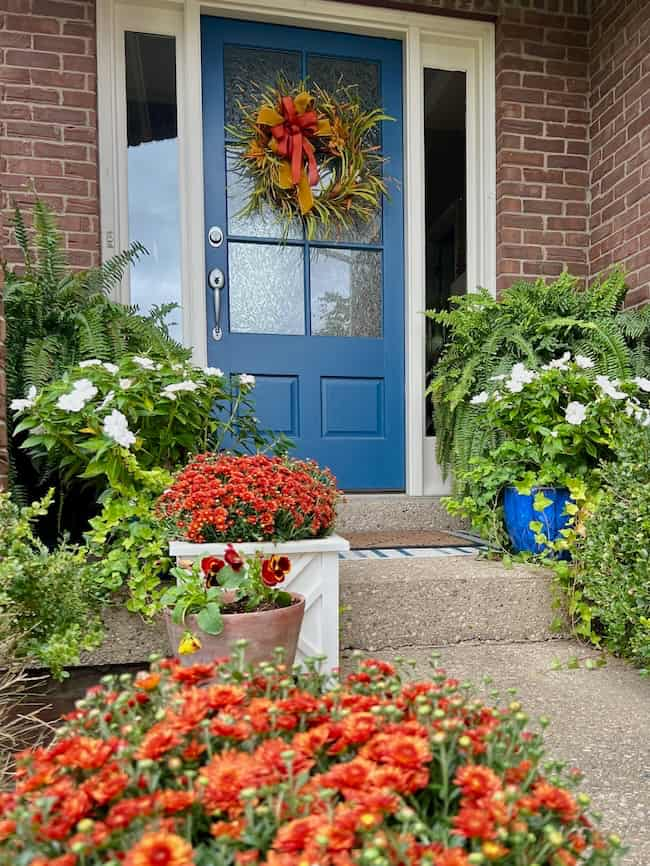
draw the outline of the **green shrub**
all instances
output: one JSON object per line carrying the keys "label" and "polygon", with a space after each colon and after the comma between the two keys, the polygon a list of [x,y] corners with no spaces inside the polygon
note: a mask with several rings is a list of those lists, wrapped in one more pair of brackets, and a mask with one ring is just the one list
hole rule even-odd
{"label": "green shrub", "polygon": [[[28,229],[20,209],[15,209],[13,224],[16,242],[24,259],[19,267],[13,268],[2,262],[4,281],[3,297],[7,329],[6,344],[7,397],[9,401],[27,398],[31,388],[38,390],[63,375],[64,371],[85,359],[96,358],[106,362],[114,362],[128,353],[147,354],[154,358],[181,361],[189,358],[189,352],[168,336],[165,318],[174,308],[174,304],[156,308],[147,316],[140,315],[136,307],[128,307],[110,300],[109,293],[119,285],[127,268],[147,252],[141,244],[136,243],[98,267],[75,272],[67,262],[61,235],[47,206],[37,200],[32,214],[33,230]],[[59,481],[53,467],[41,459],[34,463],[19,447],[21,440],[11,437],[13,421],[9,418],[9,450],[11,482],[15,497],[25,504],[37,498],[50,486],[58,487]],[[73,513],[68,515],[71,528],[75,523]]]}
{"label": "green shrub", "polygon": [[616,461],[603,467],[601,496],[591,517],[586,521],[583,538],[574,552],[574,565],[560,567],[560,577],[569,597],[569,604],[577,632],[614,653],[632,658],[650,674],[650,495],[650,433],[645,429],[629,435]]}
{"label": "green shrub", "polygon": [[[488,456],[499,439],[470,404],[470,397],[491,386],[491,376],[508,373],[516,362],[522,362],[534,369],[567,351],[590,358],[595,363],[594,372],[616,378],[626,378],[636,374],[642,375],[648,369],[650,355],[645,341],[650,330],[650,313],[646,311],[621,311],[627,290],[622,272],[616,270],[581,291],[578,279],[565,273],[552,283],[518,281],[505,291],[498,302],[485,290],[452,299],[453,307],[450,311],[431,311],[426,314],[446,330],[446,343],[442,356],[435,368],[429,390],[433,398],[438,457],[445,471],[453,470],[455,476],[467,469],[472,458]],[[462,495],[468,490],[456,477],[456,491]]]}
{"label": "green shrub", "polygon": [[51,551],[34,535],[33,521],[47,512],[53,497],[51,490],[42,500],[28,507],[19,508],[6,493],[0,493],[0,618],[17,641],[15,652],[17,656],[36,660],[48,667],[56,677],[64,676],[63,667],[78,662],[80,651],[94,648],[101,642],[102,628],[99,613],[105,593],[92,566],[87,563],[85,549],[64,544]]}

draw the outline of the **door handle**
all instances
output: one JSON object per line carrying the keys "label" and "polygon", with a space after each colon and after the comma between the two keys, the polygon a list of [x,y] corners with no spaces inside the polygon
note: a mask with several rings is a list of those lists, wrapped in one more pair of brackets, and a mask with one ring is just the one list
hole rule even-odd
{"label": "door handle", "polygon": [[214,341],[220,341],[223,336],[223,332],[220,323],[222,300],[222,292],[225,285],[225,277],[223,271],[218,268],[213,268],[208,275],[208,283],[213,292],[213,301],[215,322],[215,326],[212,331],[212,337]]}

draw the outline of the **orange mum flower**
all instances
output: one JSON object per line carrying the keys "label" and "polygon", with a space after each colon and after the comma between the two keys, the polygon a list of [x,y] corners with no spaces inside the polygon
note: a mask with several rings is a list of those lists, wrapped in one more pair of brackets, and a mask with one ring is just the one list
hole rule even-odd
{"label": "orange mum flower", "polygon": [[226,750],[214,756],[210,762],[201,772],[201,778],[206,779],[208,784],[202,785],[202,798],[206,809],[210,812],[228,811],[233,818],[241,811],[239,796],[244,788],[256,784],[257,768],[252,758],[249,754],[232,750]]}
{"label": "orange mum flower", "polygon": [[176,834],[163,831],[146,833],[137,844],[131,849],[124,862],[124,866],[194,866],[192,846],[185,840]]}
{"label": "orange mum flower", "polygon": [[164,722],[160,722],[152,727],[144,737],[136,755],[138,759],[147,759],[156,760],[180,744],[181,740],[179,735],[175,730],[171,729],[168,723]]}
{"label": "orange mum flower", "polygon": [[464,850],[460,848],[450,848],[442,852],[435,857],[434,862],[435,866],[469,866],[469,861]]}
{"label": "orange mum flower", "polygon": [[565,823],[570,823],[577,818],[579,811],[577,804],[571,794],[567,791],[556,787],[545,782],[539,782],[534,786],[533,791],[535,800],[542,806],[558,814],[561,820]]}
{"label": "orange mum flower", "polygon": [[486,840],[492,840],[496,836],[494,823],[488,812],[482,808],[476,808],[469,806],[463,806],[454,818],[452,822],[455,829],[458,834],[467,838],[474,838]]}
{"label": "orange mum flower", "polygon": [[431,761],[432,755],[427,741],[417,736],[409,736],[380,733],[373,737],[361,750],[362,756],[384,763],[390,763],[402,769],[419,769],[422,765]]}
{"label": "orange mum flower", "polygon": [[455,776],[455,782],[461,789],[464,795],[475,800],[489,796],[497,791],[501,789],[501,782],[497,775],[488,767],[468,764],[458,769]]}

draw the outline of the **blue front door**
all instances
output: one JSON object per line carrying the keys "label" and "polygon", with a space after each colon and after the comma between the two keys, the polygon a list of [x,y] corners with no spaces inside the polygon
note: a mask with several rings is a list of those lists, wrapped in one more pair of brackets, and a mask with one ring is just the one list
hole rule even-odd
{"label": "blue front door", "polygon": [[[245,372],[256,376],[256,412],[263,426],[283,432],[295,442],[297,455],[312,458],[333,470],[342,488],[349,491],[404,490],[404,313],[402,173],[402,53],[401,42],[304,29],[205,17],[202,21],[202,57],[206,234],[216,227],[206,242],[209,363],[233,376]],[[285,237],[273,214],[243,218],[238,215],[246,201],[245,181],[230,168],[225,127],[237,124],[251,82],[275,84],[280,74],[290,82],[308,81],[333,90],[339,82],[357,87],[362,104],[382,108],[395,120],[381,125],[381,148],[390,161],[386,167],[391,193],[376,221],[343,235],[307,241],[299,225]],[[223,275],[223,287],[219,289],[219,270]]]}

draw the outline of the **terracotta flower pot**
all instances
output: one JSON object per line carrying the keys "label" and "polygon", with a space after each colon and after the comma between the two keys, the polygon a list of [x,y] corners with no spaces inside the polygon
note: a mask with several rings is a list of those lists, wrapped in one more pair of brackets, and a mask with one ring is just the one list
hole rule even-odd
{"label": "terracotta flower pot", "polygon": [[280,645],[285,649],[284,663],[290,667],[295,659],[299,635],[305,611],[305,600],[302,595],[291,593],[294,602],[287,607],[264,611],[223,615],[224,627],[220,635],[209,635],[198,626],[195,615],[186,616],[184,624],[177,624],[172,621],[171,610],[164,610],[164,616],[172,655],[178,656],[178,646],[184,633],[189,630],[200,638],[201,649],[190,655],[179,656],[181,663],[185,666],[201,663],[209,663],[217,657],[231,656],[234,642],[243,638],[249,642],[245,656],[247,663],[254,664],[264,661],[273,661],[273,650]]}

